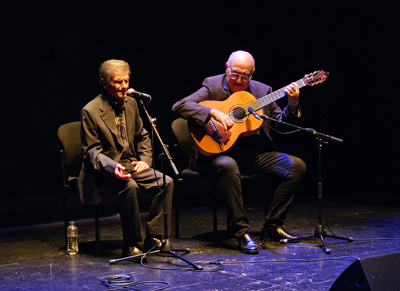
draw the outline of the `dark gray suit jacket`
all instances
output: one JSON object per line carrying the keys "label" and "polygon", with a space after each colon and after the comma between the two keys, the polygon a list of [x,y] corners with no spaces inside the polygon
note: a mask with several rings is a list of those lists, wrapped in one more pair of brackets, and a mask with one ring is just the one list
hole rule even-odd
{"label": "dark gray suit jacket", "polygon": [[[119,140],[121,140],[118,131],[113,111],[108,101],[107,96],[103,93],[98,96],[87,104],[81,111],[81,138],[84,155],[84,163],[78,181],[81,199],[85,203],[95,204],[100,202],[103,193],[105,178],[109,181],[115,179],[114,171],[122,155],[123,147]],[[125,100],[125,110],[126,122],[129,146],[134,155],[128,158],[132,160],[138,160],[143,161],[150,165],[152,164],[152,155],[151,144],[149,134],[143,126],[142,120],[140,116],[136,100],[127,96]]]}

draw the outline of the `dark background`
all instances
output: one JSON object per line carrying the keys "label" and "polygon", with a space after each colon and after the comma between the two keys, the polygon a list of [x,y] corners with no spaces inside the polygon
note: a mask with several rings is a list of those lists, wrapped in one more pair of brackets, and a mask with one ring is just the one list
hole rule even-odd
{"label": "dark background", "polygon": [[[26,224],[35,223],[35,218],[42,215],[45,222],[52,219],[45,213],[60,206],[62,189],[57,129],[61,124],[79,119],[81,108],[101,91],[98,79],[98,68],[103,61],[112,58],[123,59],[130,63],[132,71],[131,87],[154,96],[148,110],[157,120],[158,129],[166,144],[174,144],[169,124],[175,118],[169,109],[175,102],[197,90],[206,76],[224,73],[224,65],[231,52],[240,49],[249,51],[255,57],[257,70],[253,78],[268,84],[276,90],[316,70],[324,70],[330,73],[327,81],[314,87],[301,88],[301,103],[304,118],[301,125],[343,139],[343,143],[330,142],[323,146],[323,170],[324,196],[328,199],[375,203],[398,203],[399,188],[396,182],[399,176],[399,101],[397,75],[398,27],[393,7],[386,7],[371,2],[279,1],[223,1],[201,2],[167,1],[162,3],[129,1],[116,1],[92,4],[52,3],[30,3],[3,10],[2,57],[5,66],[2,92],[2,187],[1,226],[9,225],[14,217]],[[317,197],[317,143],[313,135],[298,133],[291,136],[275,137],[282,149],[302,157],[309,167],[298,197]],[[44,206],[54,200],[57,206]],[[286,106],[286,100],[280,100],[279,105]],[[156,152],[160,150],[156,140]]]}

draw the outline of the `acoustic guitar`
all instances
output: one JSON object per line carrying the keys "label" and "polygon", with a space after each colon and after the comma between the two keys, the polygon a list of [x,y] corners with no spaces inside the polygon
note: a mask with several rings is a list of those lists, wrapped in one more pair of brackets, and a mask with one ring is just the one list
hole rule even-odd
{"label": "acoustic guitar", "polygon": [[[262,108],[267,105],[285,96],[285,87],[267,95],[257,99],[251,94],[245,91],[236,92],[224,101],[205,101],[198,103],[207,107],[217,109],[230,116],[234,124],[227,132],[220,123],[212,117],[205,126],[196,123],[193,119],[188,121],[188,125],[191,138],[197,149],[205,156],[210,156],[224,152],[232,147],[239,137],[252,135],[257,132],[263,122],[253,116],[248,109],[251,108],[259,114],[262,114]],[[313,86],[322,83],[327,79],[328,73],[324,71],[320,70],[306,75],[301,79],[295,82],[301,88],[305,86]]]}

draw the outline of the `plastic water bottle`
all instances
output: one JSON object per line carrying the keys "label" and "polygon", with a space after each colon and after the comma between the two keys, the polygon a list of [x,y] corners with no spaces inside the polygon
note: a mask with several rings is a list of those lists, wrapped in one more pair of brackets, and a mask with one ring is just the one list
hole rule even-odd
{"label": "plastic water bottle", "polygon": [[75,226],[75,221],[70,221],[67,230],[67,242],[68,240],[67,246],[67,250],[70,255],[75,255],[77,252],[78,254],[78,229],[76,225]]}

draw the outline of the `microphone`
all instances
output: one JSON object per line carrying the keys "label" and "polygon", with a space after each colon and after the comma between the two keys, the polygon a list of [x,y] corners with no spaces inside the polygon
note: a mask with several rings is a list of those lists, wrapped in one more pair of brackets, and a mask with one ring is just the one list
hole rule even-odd
{"label": "microphone", "polygon": [[249,106],[248,111],[249,112],[258,119],[262,121],[262,119],[251,106],[250,108]]}
{"label": "microphone", "polygon": [[150,100],[152,97],[148,94],[140,92],[137,91],[132,88],[131,88],[127,90],[127,95],[131,97],[138,98],[145,100]]}

